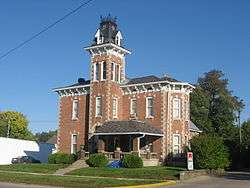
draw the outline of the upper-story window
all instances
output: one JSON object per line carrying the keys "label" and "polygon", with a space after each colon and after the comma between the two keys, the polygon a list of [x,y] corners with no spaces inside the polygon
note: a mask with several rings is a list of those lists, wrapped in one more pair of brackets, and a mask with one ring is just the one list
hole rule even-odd
{"label": "upper-story window", "polygon": [[94,66],[94,79],[92,80],[96,81],[99,80],[99,63],[95,63]]}
{"label": "upper-story window", "polygon": [[106,62],[102,62],[102,80],[106,80],[107,76],[107,63]]}
{"label": "upper-story window", "polygon": [[116,63],[115,70],[115,80],[116,82],[120,82],[120,66],[117,64]]}
{"label": "upper-story window", "polygon": [[180,119],[181,113],[180,112],[181,104],[181,100],[177,98],[173,99],[173,118],[176,119]]}
{"label": "upper-story window", "polygon": [[146,100],[146,117],[152,117],[153,115],[153,97],[147,97]]}
{"label": "upper-story window", "polygon": [[96,116],[101,116],[102,114],[102,100],[101,99],[103,98],[99,97],[96,97]]}
{"label": "upper-story window", "polygon": [[74,120],[78,119],[78,108],[79,104],[78,106],[79,102],[76,98],[74,101],[73,99],[72,108],[72,119]]}
{"label": "upper-story window", "polygon": [[130,114],[132,115],[136,115],[137,111],[136,113],[137,109],[136,110],[137,106],[137,102],[135,98],[133,99],[131,99],[130,110]]}
{"label": "upper-story window", "polygon": [[114,77],[115,79],[114,73],[115,75],[115,65],[112,61],[111,66],[111,80],[114,81],[115,80]]}
{"label": "upper-story window", "polygon": [[113,98],[112,103],[112,114],[113,118],[117,118],[118,114],[118,102],[117,98]]}

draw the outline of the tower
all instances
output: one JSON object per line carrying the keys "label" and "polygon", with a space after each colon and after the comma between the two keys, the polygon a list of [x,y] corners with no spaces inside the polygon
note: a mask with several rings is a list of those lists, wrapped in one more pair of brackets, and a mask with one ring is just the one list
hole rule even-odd
{"label": "tower", "polygon": [[[119,30],[116,22],[116,18],[112,18],[110,15],[106,17],[101,17],[100,25],[95,34],[93,42],[91,46],[84,48],[85,50],[89,52],[91,56],[90,81],[90,103],[89,110],[90,108],[89,117],[89,139],[91,140],[92,135],[95,130],[96,126],[99,126],[106,121],[118,119],[122,119],[122,90],[119,85],[125,81],[125,55],[132,53],[123,47],[123,39],[121,31]],[[94,140],[91,145],[95,145]]]}

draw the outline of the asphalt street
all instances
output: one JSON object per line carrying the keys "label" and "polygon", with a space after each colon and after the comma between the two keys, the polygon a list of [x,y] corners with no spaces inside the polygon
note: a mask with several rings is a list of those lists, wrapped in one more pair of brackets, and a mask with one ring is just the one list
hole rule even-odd
{"label": "asphalt street", "polygon": [[249,176],[234,174],[232,174],[232,175],[224,177],[207,177],[209,176],[198,177],[194,179],[178,183],[176,184],[178,185],[170,186],[166,186],[169,188],[250,188],[250,178]]}
{"label": "asphalt street", "polygon": [[44,186],[33,185],[21,184],[16,184],[8,183],[0,182],[0,188],[54,188],[56,187]]}

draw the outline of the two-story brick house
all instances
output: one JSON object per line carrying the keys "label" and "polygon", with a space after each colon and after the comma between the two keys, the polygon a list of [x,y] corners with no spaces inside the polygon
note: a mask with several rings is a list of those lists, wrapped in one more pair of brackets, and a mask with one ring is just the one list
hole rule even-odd
{"label": "two-story brick house", "polygon": [[189,96],[194,87],[188,83],[178,81],[167,76],[160,77],[154,76],[148,76],[129,79],[126,76],[126,55],[131,54],[131,52],[123,47],[123,39],[121,31],[119,31],[115,19],[109,17],[101,19],[100,26],[97,31],[92,45],[83,49],[89,52],[91,57],[90,80],[79,79],[77,84],[54,89],[59,95],[59,114],[58,145],[59,151],[69,153],[75,153],[79,151],[81,145],[90,152],[102,152],[114,157],[114,151],[121,152],[133,152],[138,154],[143,157],[163,159],[170,153],[177,155],[182,152],[183,147],[187,145],[192,135],[200,132],[190,120],[189,106],[190,100]]}

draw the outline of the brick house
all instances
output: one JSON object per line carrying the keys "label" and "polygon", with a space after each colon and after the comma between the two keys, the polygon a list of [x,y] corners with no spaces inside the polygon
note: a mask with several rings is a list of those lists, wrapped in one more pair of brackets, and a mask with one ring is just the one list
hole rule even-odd
{"label": "brick house", "polygon": [[89,152],[101,152],[106,154],[109,158],[120,157],[125,153],[132,152],[137,154],[144,158],[161,160],[171,153],[176,157],[183,151],[183,147],[189,144],[190,137],[199,133],[199,130],[190,120],[189,106],[190,100],[189,96],[194,88],[191,84],[185,82],[181,82],[167,76],[160,77],[154,76],[147,76],[128,79],[126,76],[126,66],[125,56],[132,53],[123,47],[123,39],[121,31],[119,31],[115,19],[109,17],[101,19],[100,26],[95,34],[92,45],[83,49],[89,52],[91,57],[90,80],[80,78],[76,84],[71,85],[54,89],[59,95],[59,125],[57,142],[59,151],[69,153],[76,153],[82,149]]}

